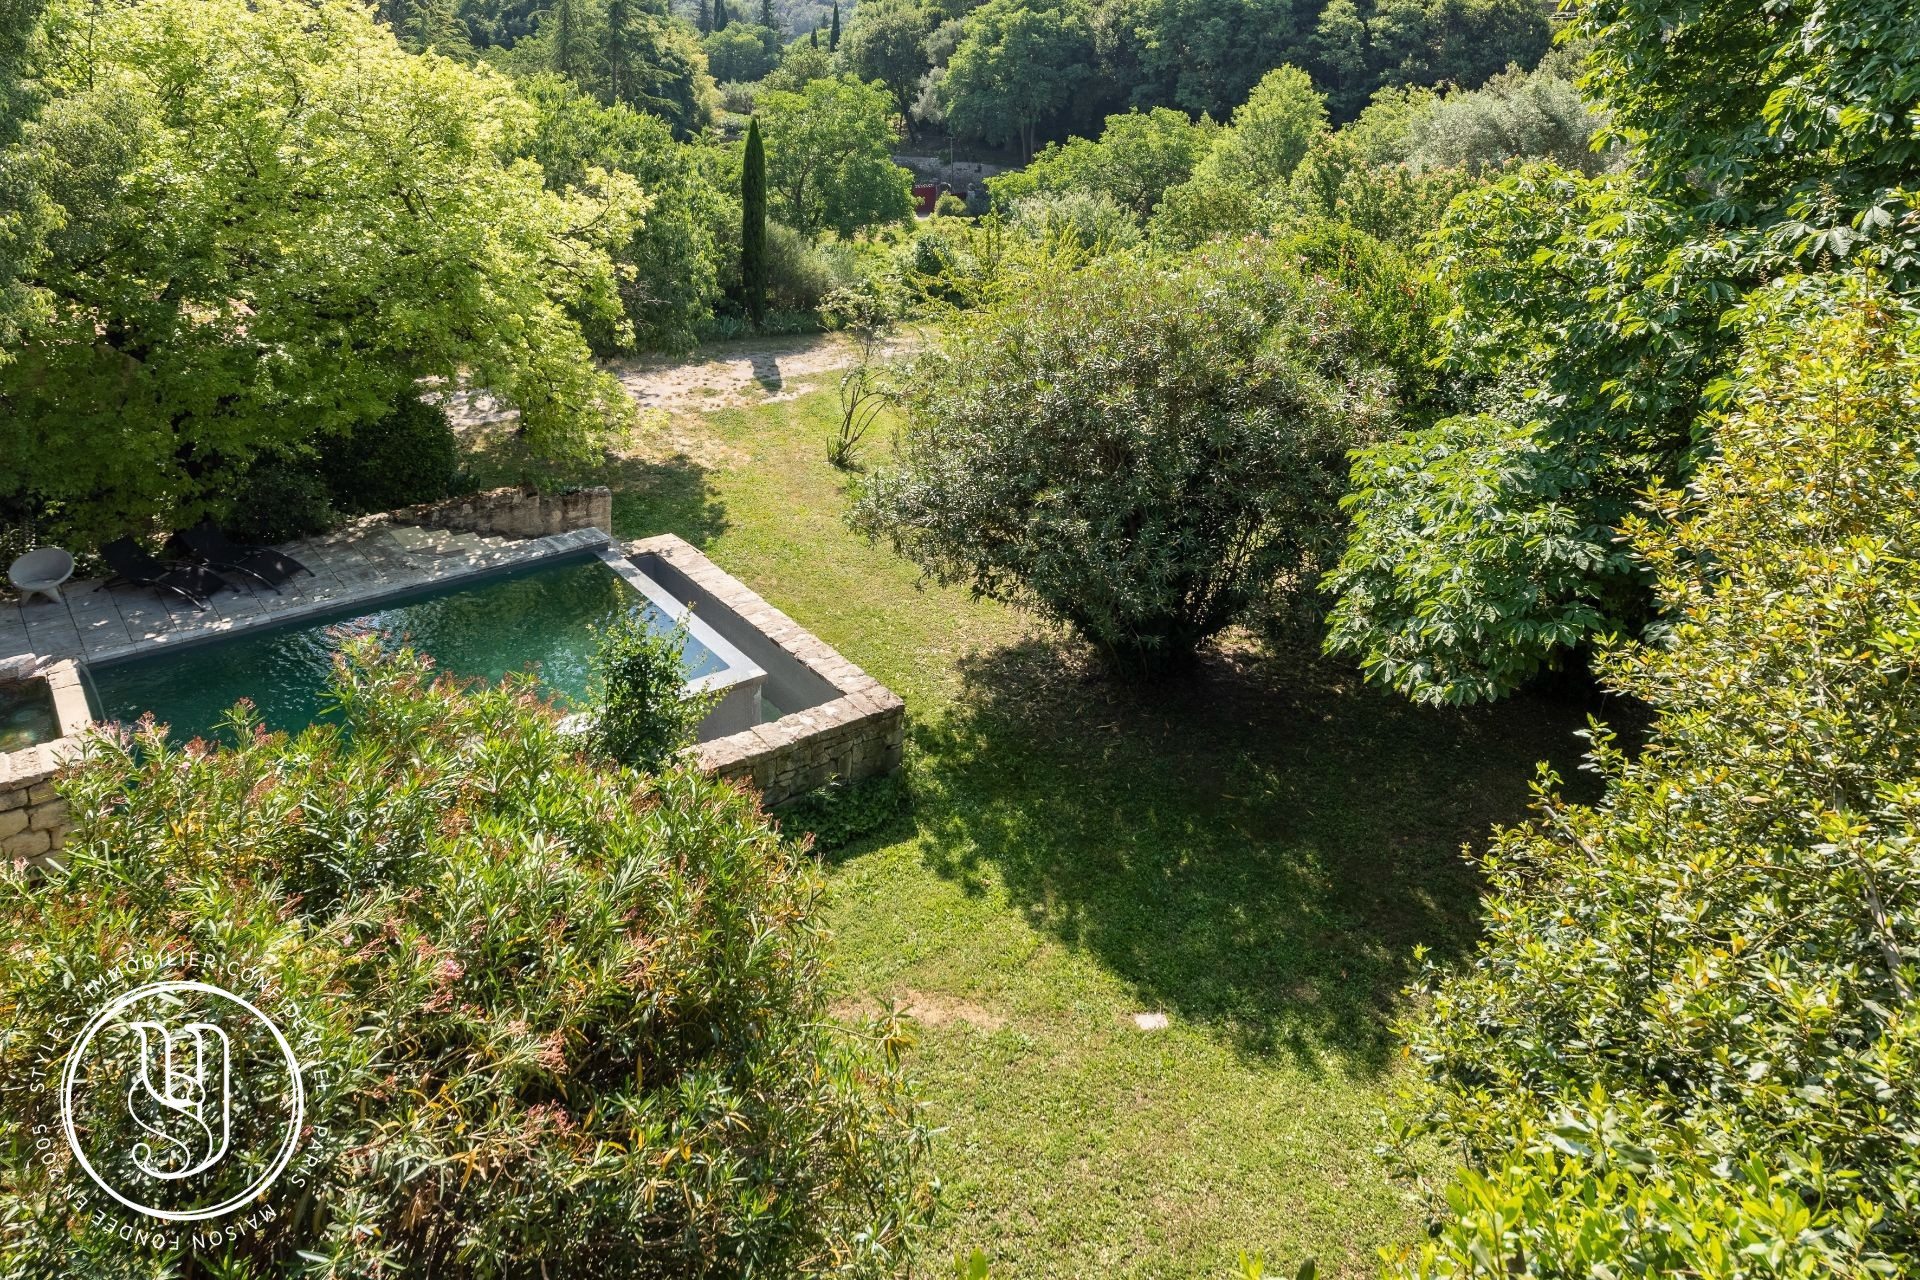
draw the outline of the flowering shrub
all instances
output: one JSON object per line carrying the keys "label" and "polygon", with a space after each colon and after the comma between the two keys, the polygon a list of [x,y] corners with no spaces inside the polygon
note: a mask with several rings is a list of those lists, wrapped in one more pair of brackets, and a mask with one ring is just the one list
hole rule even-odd
{"label": "flowering shrub", "polygon": [[1433,1085],[1423,1126],[1459,1144],[1474,1166],[1449,1189],[1453,1219],[1406,1267],[1421,1275],[1788,1277],[1912,1274],[1920,1248],[1920,875],[1920,681],[1920,313],[1853,287],[1787,310],[1757,329],[1731,409],[1714,425],[1718,451],[1687,494],[1660,494],[1656,516],[1631,523],[1628,537],[1657,573],[1669,634],[1609,658],[1610,681],[1658,709],[1653,739],[1637,759],[1596,734],[1595,762],[1610,780],[1604,802],[1585,807],[1546,793],[1533,823],[1499,832],[1488,855],[1487,937],[1471,970],[1431,981],[1432,1018],[1411,1033]]}
{"label": "flowering shrub", "polygon": [[[260,734],[236,711],[239,749],[171,745],[158,730],[97,749],[66,785],[74,823],[66,868],[44,884],[0,878],[0,1069],[11,1082],[38,1078],[37,1048],[88,1007],[83,988],[129,953],[175,957],[156,976],[181,976],[187,955],[224,957],[224,971],[255,971],[308,1029],[306,1123],[296,1168],[266,1192],[273,1215],[200,1259],[191,1274],[265,1276],[638,1277],[897,1273],[932,1199],[920,1165],[926,1141],[889,1026],[842,1032],[825,1017],[810,875],[742,792],[685,769],[647,775],[598,766],[575,753],[527,682],[469,692],[435,680],[422,658],[349,648],[336,678],[345,726],[318,726],[295,738]],[[75,1170],[40,1164],[16,1141],[0,1166],[0,1273],[83,1276],[180,1274],[180,1264],[117,1239],[56,1195]],[[9,1089],[3,1108],[10,1135],[49,1122],[46,1096]]]}

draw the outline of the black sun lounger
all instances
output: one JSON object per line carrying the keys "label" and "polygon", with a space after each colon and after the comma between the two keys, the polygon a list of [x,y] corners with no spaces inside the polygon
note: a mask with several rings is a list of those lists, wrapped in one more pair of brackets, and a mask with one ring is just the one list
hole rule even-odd
{"label": "black sun lounger", "polygon": [[178,535],[187,548],[215,569],[241,574],[276,589],[300,573],[313,572],[294,558],[269,548],[235,543],[210,523],[203,523]]}
{"label": "black sun lounger", "polygon": [[129,538],[123,538],[100,547],[100,554],[119,579],[130,584],[180,596],[201,609],[209,608],[208,597],[226,585],[220,577],[204,566],[166,563],[157,559]]}

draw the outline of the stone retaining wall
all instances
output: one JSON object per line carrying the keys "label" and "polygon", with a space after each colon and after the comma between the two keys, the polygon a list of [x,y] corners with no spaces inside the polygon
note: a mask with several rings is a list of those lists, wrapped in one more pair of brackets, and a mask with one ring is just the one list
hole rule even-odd
{"label": "stone retaining wall", "polygon": [[629,557],[655,556],[671,565],[718,604],[729,609],[830,686],[830,697],[816,706],[787,713],[769,724],[699,744],[693,751],[700,765],[719,776],[752,783],[770,808],[838,780],[855,781],[892,772],[900,768],[905,732],[905,707],[899,697],[676,536],[666,535],[628,544]]}
{"label": "stone retaining wall", "polygon": [[33,678],[47,681],[63,736],[55,740],[0,755],[0,855],[8,861],[38,862],[60,849],[68,828],[65,802],[55,794],[54,781],[60,770],[80,753],[81,735],[90,719],[77,665],[70,660],[53,663]]}
{"label": "stone retaining wall", "polygon": [[548,495],[530,489],[503,488],[390,512],[389,519],[394,523],[519,538],[542,537],[589,527],[612,530],[612,493],[604,486]]}

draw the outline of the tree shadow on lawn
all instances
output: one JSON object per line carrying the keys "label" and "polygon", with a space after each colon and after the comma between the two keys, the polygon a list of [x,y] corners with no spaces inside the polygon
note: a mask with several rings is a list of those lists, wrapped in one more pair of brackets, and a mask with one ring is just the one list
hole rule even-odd
{"label": "tree shadow on lawn", "polygon": [[613,536],[622,541],[672,532],[697,547],[704,547],[730,527],[725,502],[712,483],[707,469],[682,453],[662,459],[619,459],[608,482],[613,486]]}
{"label": "tree shadow on lawn", "polygon": [[776,393],[782,390],[785,384],[777,353],[755,353],[748,358],[753,379],[764,390],[770,393]]}
{"label": "tree shadow on lawn", "polygon": [[1537,761],[1550,759],[1577,791],[1597,789],[1578,766],[1587,707],[1578,699],[1524,695],[1487,709],[1432,710],[1363,686],[1354,672],[1314,655],[1269,659],[1215,653],[1189,674],[1153,689],[1119,688],[1089,673],[1066,647],[1032,641],[962,662],[966,693],[951,710],[915,727],[919,827],[931,865],[974,891],[990,865],[1036,927],[1093,956],[1136,987],[1143,1007],[1218,1028],[1248,1055],[1286,1054],[1313,1072],[1330,1060],[1349,1073],[1382,1071],[1397,1044],[1390,1025],[1418,968],[1412,949],[1423,942],[1444,963],[1469,951],[1476,931],[1478,875],[1460,856],[1463,842],[1482,849],[1490,825],[1524,817]]}

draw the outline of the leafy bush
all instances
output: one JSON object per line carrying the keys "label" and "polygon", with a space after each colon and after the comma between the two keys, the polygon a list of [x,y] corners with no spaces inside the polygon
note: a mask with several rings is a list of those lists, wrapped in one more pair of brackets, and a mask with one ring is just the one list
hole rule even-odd
{"label": "leafy bush", "polygon": [[940,195],[935,204],[934,212],[937,216],[948,217],[959,217],[968,215],[968,205],[965,199],[951,192],[947,192]]}
{"label": "leafy bush", "polygon": [[1302,269],[1334,286],[1356,334],[1380,364],[1394,374],[1398,397],[1412,423],[1423,425],[1458,406],[1457,381],[1433,367],[1440,349],[1433,327],[1445,310],[1445,298],[1426,271],[1401,251],[1348,224],[1318,220],[1280,240],[1283,250],[1298,256]]}
{"label": "leafy bush", "polygon": [[[1671,210],[1625,177],[1590,179],[1544,164],[1527,167],[1456,201],[1441,230],[1428,243],[1440,284],[1455,304],[1441,324],[1447,371],[1475,390],[1490,422],[1458,424],[1443,435],[1387,446],[1377,458],[1356,462],[1354,531],[1343,569],[1354,587],[1335,611],[1337,643],[1418,699],[1459,702],[1502,696],[1539,668],[1610,633],[1633,634],[1651,616],[1645,581],[1614,545],[1612,532],[1649,485],[1679,480],[1692,463],[1696,421],[1714,377],[1725,372],[1731,342],[1718,323],[1729,289],[1715,264],[1684,265],[1671,254],[1683,231]],[[1455,459],[1442,446],[1450,439],[1469,451]]]}
{"label": "leafy bush", "polygon": [[824,853],[842,849],[858,840],[890,827],[912,809],[912,790],[904,773],[893,773],[850,783],[839,780],[781,806],[774,812],[781,830],[793,838],[810,838],[813,852]]}
{"label": "leafy bush", "polygon": [[1097,251],[1128,248],[1138,244],[1142,238],[1138,225],[1128,213],[1103,192],[1080,190],[1046,192],[1022,198],[1013,205],[1011,222],[1017,230],[1042,239],[1069,235],[1084,248]]}
{"label": "leafy bush", "polygon": [[235,538],[250,543],[278,544],[324,532],[338,523],[339,513],[333,508],[329,488],[311,462],[272,456],[255,461],[239,485],[234,501],[221,524]]}
{"label": "leafy bush", "polygon": [[811,239],[783,223],[769,219],[767,227],[768,302],[773,311],[814,312],[834,291],[859,287],[868,268],[863,251],[848,242],[832,238]]}
{"label": "leafy bush", "polygon": [[1685,492],[1663,491],[1627,534],[1658,576],[1667,625],[1658,643],[1619,649],[1603,665],[1611,685],[1657,709],[1652,742],[1634,759],[1600,731],[1592,760],[1609,785],[1600,805],[1571,804],[1546,787],[1533,823],[1497,832],[1483,863],[1490,883],[1481,949],[1469,971],[1429,974],[1430,1019],[1409,1029],[1433,1085],[1422,1128],[1460,1145],[1474,1163],[1449,1192],[1454,1217],[1404,1267],[1420,1275],[1795,1277],[1911,1274],[1920,1255],[1920,1008],[1913,995],[1920,978],[1920,774],[1912,749],[1920,724],[1913,641],[1920,631],[1920,311],[1850,285],[1837,302],[1766,303],[1730,410],[1714,424],[1718,451]]}
{"label": "leafy bush", "polygon": [[599,749],[610,759],[641,770],[656,771],[669,766],[683,749],[694,741],[699,725],[713,705],[711,696],[688,693],[682,655],[687,638],[683,627],[664,632],[649,627],[645,611],[635,611],[609,627],[592,658],[594,736]]}
{"label": "leafy bush", "polygon": [[[150,733],[135,744],[103,744],[65,785],[74,823],[66,867],[45,884],[0,874],[0,997],[9,1016],[0,1056],[10,1080],[40,1079],[39,1049],[95,1004],[79,990],[124,957],[170,948],[154,977],[190,975],[188,953],[214,958],[223,973],[257,969],[312,1051],[298,1189],[292,1170],[266,1194],[278,1212],[192,1262],[133,1247],[50,1193],[49,1179],[83,1176],[39,1161],[23,1140],[0,1155],[0,1269],[93,1279],[194,1271],[225,1276],[646,1277],[895,1273],[929,1212],[925,1138],[887,1025],[842,1031],[826,1016],[813,880],[743,792],[682,768],[651,776],[595,766],[574,751],[528,683],[462,693],[409,653],[381,660],[371,646],[349,649],[336,682],[347,725],[268,737],[237,718],[234,749],[181,749]],[[58,1120],[48,1093],[17,1088],[3,1104],[11,1133]]]}
{"label": "leafy bush", "polygon": [[1451,419],[1355,454],[1346,505],[1353,519],[1351,541],[1325,587],[1339,599],[1330,616],[1327,649],[1356,656],[1370,677],[1421,702],[1467,704],[1500,697],[1581,647],[1628,606],[1595,591],[1596,580],[1639,581],[1630,559],[1582,504],[1567,497],[1586,488],[1586,478],[1541,441],[1536,428],[1485,414]]}
{"label": "leafy bush", "polygon": [[1237,246],[1166,263],[1139,254],[1105,260],[1094,270],[1044,263],[1001,289],[992,304],[963,314],[898,379],[909,422],[900,437],[896,463],[863,483],[851,516],[857,530],[886,539],[942,582],[966,582],[981,594],[1021,602],[1074,628],[1120,675],[1149,675],[1181,664],[1204,642],[1269,597],[1304,605],[1338,537],[1337,499],[1344,480],[1346,450],[1384,430],[1393,416],[1387,379],[1363,360],[1340,305],[1271,246]]}
{"label": "leafy bush", "polygon": [[403,396],[384,419],[357,427],[348,435],[326,442],[319,464],[335,509],[348,513],[375,512],[442,498],[456,491],[461,485],[459,444],[445,410],[410,394]]}

